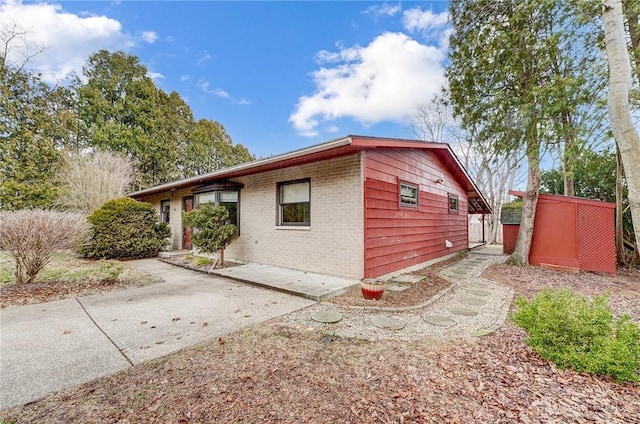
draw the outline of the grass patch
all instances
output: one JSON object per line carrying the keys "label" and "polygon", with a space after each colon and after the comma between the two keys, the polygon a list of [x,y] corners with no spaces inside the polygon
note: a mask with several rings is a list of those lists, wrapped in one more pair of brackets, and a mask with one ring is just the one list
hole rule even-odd
{"label": "grass patch", "polygon": [[[129,267],[125,263],[114,260],[90,260],[80,259],[71,252],[57,252],[51,261],[37,276],[35,282],[88,282],[107,281],[132,282],[140,280],[144,283],[153,281],[150,276]],[[12,257],[5,252],[0,252],[0,285],[6,286],[15,284],[14,268],[15,263]]]}
{"label": "grass patch", "polygon": [[214,263],[213,259],[205,257],[195,257],[192,261],[193,265],[196,266],[209,266],[213,264]]}

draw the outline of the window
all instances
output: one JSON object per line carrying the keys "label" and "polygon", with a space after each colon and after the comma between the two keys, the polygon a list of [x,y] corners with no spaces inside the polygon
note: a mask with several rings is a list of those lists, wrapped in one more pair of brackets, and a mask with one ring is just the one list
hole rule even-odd
{"label": "window", "polygon": [[236,191],[219,191],[218,194],[218,204],[225,207],[229,213],[228,221],[232,224],[239,228],[238,212],[238,203],[239,193]]}
{"label": "window", "polygon": [[459,213],[458,204],[458,196],[456,195],[449,194],[448,197],[449,209],[449,213],[455,214]]}
{"label": "window", "polygon": [[161,222],[168,223],[170,222],[170,200],[166,199],[168,200],[161,200],[160,205],[160,210]]}
{"label": "window", "polygon": [[195,195],[196,207],[205,203],[214,203],[218,205],[223,206],[229,211],[228,223],[235,225],[239,235],[239,216],[238,212],[239,198],[239,191],[235,190],[226,190],[224,191],[214,191],[199,193]]}
{"label": "window", "polygon": [[419,190],[418,186],[410,183],[400,182],[399,187],[399,198],[401,206],[410,207],[419,207]]}
{"label": "window", "polygon": [[279,212],[278,225],[303,226],[310,226],[310,179],[305,179],[278,183],[278,198]]}

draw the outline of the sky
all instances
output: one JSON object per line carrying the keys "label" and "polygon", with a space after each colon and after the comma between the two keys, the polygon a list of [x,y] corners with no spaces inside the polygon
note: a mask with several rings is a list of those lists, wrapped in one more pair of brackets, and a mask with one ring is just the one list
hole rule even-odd
{"label": "sky", "polygon": [[34,1],[0,0],[0,27],[18,26],[28,32],[28,41],[44,47],[44,51],[30,60],[28,67],[41,73],[47,82],[64,84],[72,73],[81,74],[83,65],[91,54],[101,49],[113,51],[121,50],[138,57],[158,87],[167,92],[176,91],[191,107],[195,119],[210,119],[223,124],[234,143],[241,143],[259,158],[287,152],[351,134],[403,138],[414,138],[407,121],[418,105],[428,102],[446,83],[443,68],[447,61],[448,39],[451,29],[447,22],[447,2],[291,1],[228,2],[214,1]]}

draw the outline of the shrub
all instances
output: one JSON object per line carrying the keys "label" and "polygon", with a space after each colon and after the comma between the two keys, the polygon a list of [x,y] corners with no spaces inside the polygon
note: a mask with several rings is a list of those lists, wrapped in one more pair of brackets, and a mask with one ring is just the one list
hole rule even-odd
{"label": "shrub", "polygon": [[517,309],[511,319],[526,331],[530,337],[525,342],[544,358],[549,360],[561,368],[569,367],[579,372],[587,372],[600,375],[609,375],[618,381],[637,381],[640,374],[640,329],[637,324],[631,321],[629,315],[623,315],[615,321],[611,310],[608,305],[608,296],[604,295],[589,299],[566,289],[554,292],[545,290],[538,293],[531,302],[522,297],[516,301]]}
{"label": "shrub", "polygon": [[89,240],[80,248],[80,252],[84,257],[94,259],[125,258],[140,258],[156,256],[161,249],[167,246],[170,230],[167,224],[159,222],[159,216],[153,205],[128,198],[119,198],[107,202],[94,212],[87,218],[91,226]]}
{"label": "shrub", "polygon": [[51,261],[53,253],[58,250],[74,248],[82,239],[86,233],[87,223],[83,215],[75,213],[39,210],[0,211],[0,250],[8,251],[15,259],[15,282],[20,284],[33,282],[37,274]]}
{"label": "shrub", "polygon": [[117,153],[108,151],[97,151],[88,156],[76,154],[68,157],[65,164],[57,174],[57,178],[60,185],[59,193],[56,203],[64,209],[79,211],[89,214],[101,206],[107,201],[124,196],[134,179],[134,168],[132,160]]}
{"label": "shrub", "polygon": [[219,253],[220,255],[221,264],[224,265],[224,249],[236,236],[236,228],[234,225],[227,223],[229,214],[228,210],[223,206],[206,203],[200,206],[196,209],[183,215],[183,225],[194,228],[195,230],[192,236],[192,242],[201,252],[210,254]]}

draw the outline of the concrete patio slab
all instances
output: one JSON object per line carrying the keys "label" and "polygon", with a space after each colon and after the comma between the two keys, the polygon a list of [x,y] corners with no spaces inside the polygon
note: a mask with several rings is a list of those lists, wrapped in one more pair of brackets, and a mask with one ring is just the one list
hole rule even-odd
{"label": "concrete patio slab", "polygon": [[352,279],[282,268],[263,264],[249,263],[249,264],[213,270],[212,274],[258,286],[265,287],[315,300],[322,301],[346,292],[354,287],[359,286],[360,281]]}

